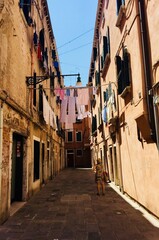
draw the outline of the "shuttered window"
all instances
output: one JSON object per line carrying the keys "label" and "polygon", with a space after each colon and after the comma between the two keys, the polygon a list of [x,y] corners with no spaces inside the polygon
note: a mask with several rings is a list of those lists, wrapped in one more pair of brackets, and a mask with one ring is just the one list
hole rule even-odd
{"label": "shuttered window", "polygon": [[29,26],[31,25],[32,21],[32,19],[30,15],[31,15],[31,0],[20,0],[19,5],[19,6],[23,11],[25,18]]}
{"label": "shuttered window", "polygon": [[104,65],[105,59],[107,54],[110,54],[110,40],[109,27],[107,27],[107,29],[106,36],[103,36],[103,51],[101,59],[101,65],[103,69]]}
{"label": "shuttered window", "polygon": [[116,8],[117,14],[118,16],[121,5],[125,5],[125,0],[116,0]]}
{"label": "shuttered window", "polygon": [[116,68],[117,76],[118,90],[118,94],[121,94],[122,92],[122,62],[121,57],[117,55],[116,58]]}
{"label": "shuttered window", "polygon": [[97,55],[97,48],[95,46],[93,49],[93,57],[94,61],[96,61]]}
{"label": "shuttered window", "polygon": [[100,75],[98,71],[96,71],[95,76],[95,83],[97,87],[100,83]]}
{"label": "shuttered window", "polygon": [[77,133],[76,131],[76,140],[77,142],[81,142],[82,140],[82,132],[78,131]]}
{"label": "shuttered window", "polygon": [[92,117],[92,133],[94,133],[97,129],[97,122],[96,115]]}
{"label": "shuttered window", "polygon": [[131,79],[130,64],[130,55],[125,47],[124,49],[123,47],[123,55],[122,59],[121,57],[117,55],[116,58],[116,70],[117,76],[118,90],[118,94],[121,94],[126,87],[129,86],[130,86]]}
{"label": "shuttered window", "polygon": [[72,142],[73,140],[73,132],[72,131],[68,131],[67,140],[68,142]]}
{"label": "shuttered window", "polygon": [[50,68],[50,88],[53,89],[54,87],[54,72],[52,72],[51,66]]}

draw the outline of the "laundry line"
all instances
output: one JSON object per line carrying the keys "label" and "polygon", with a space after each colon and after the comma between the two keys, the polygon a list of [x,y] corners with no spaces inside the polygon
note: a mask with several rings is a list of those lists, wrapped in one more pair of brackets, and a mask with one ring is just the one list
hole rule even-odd
{"label": "laundry line", "polygon": [[46,87],[38,88],[30,87],[27,89],[35,89],[36,90],[43,89],[46,90],[44,89],[49,90],[56,90],[63,89],[63,90],[67,89],[65,90],[70,89],[83,89],[88,88],[92,88],[95,86],[86,86],[84,87],[65,87],[59,88],[61,87],[57,88],[58,87],[54,88]]}
{"label": "laundry line", "polygon": [[[115,82],[111,82],[111,81],[107,83],[106,83],[96,86],[82,86],[78,87],[74,86],[75,87],[71,86],[67,87],[61,87],[63,88],[57,87],[54,88],[50,87],[52,88],[48,87],[44,87],[41,89],[51,90],[65,89],[63,90],[67,89],[65,90],[70,89],[80,89],[89,88],[87,89],[91,88],[89,89],[93,88],[97,88],[105,86],[109,86],[110,84],[114,84],[117,89],[117,83]],[[28,89],[33,89],[38,90],[42,88],[40,88],[28,87]]]}

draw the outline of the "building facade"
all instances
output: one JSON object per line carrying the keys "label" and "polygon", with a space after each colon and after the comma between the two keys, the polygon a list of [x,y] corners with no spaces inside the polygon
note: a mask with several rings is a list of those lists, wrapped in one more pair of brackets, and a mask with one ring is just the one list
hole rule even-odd
{"label": "building facade", "polygon": [[64,154],[64,135],[59,121],[60,113],[60,105],[54,93],[54,87],[63,85],[56,44],[51,24],[47,2],[46,0],[10,0],[8,1],[2,0],[0,4],[0,102],[0,223],[4,222],[10,214],[10,208],[12,203],[16,201],[26,201],[46,183],[50,179],[54,177],[59,171],[65,167]]}
{"label": "building facade", "polygon": [[82,120],[77,122],[73,124],[73,128],[71,129],[65,129],[65,147],[66,165],[67,167],[76,168],[91,168],[92,164],[91,165],[90,145],[90,119],[87,117]]}
{"label": "building facade", "polygon": [[103,0],[99,0],[98,5],[94,33],[94,37],[89,75],[89,85],[92,86],[91,108],[92,112],[92,128],[91,141],[92,149],[91,154],[93,160],[92,162],[96,161],[97,157],[101,157],[108,172],[110,180],[119,187],[122,192],[127,194],[155,215],[159,217],[158,201],[159,195],[158,187],[159,181],[158,173],[159,165],[159,70],[158,66],[159,50],[154,46],[159,37],[156,31],[159,20],[157,13],[159,9],[157,1],[135,0],[119,0],[115,1]]}

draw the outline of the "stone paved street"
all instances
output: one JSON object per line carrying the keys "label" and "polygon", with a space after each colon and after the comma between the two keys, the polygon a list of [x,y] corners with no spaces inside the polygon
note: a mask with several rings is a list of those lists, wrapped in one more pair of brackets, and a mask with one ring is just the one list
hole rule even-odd
{"label": "stone paved street", "polygon": [[4,223],[0,228],[0,240],[101,240],[159,240],[159,228],[153,226],[149,221],[145,219],[140,211],[135,209],[116,192],[111,186],[111,184],[106,186],[106,192],[105,196],[96,196],[96,186],[94,182],[94,174],[92,170],[88,169],[67,169],[62,171],[62,172],[46,185],[27,203]]}

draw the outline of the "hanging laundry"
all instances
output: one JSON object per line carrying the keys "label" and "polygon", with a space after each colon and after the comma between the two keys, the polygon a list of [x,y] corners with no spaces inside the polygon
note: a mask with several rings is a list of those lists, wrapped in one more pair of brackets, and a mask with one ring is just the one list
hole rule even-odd
{"label": "hanging laundry", "polygon": [[77,105],[78,116],[77,117],[78,120],[82,120],[85,112],[85,105]]}
{"label": "hanging laundry", "polygon": [[49,114],[49,121],[50,119],[49,123],[50,121],[50,126],[53,127],[54,127],[54,113],[52,109],[51,110],[51,106],[50,108],[49,111],[50,109]]}
{"label": "hanging laundry", "polygon": [[68,98],[66,98],[62,100],[61,107],[60,122],[62,123],[66,122],[67,118],[66,120],[67,110]]}
{"label": "hanging laundry", "polygon": [[92,116],[92,114],[88,111],[87,111],[83,114],[83,118],[89,117],[90,119]]}
{"label": "hanging laundry", "polygon": [[117,111],[116,110],[116,101],[115,96],[115,92],[114,89],[111,95],[111,100],[113,112]]}
{"label": "hanging laundry", "polygon": [[74,89],[70,89],[70,97],[74,97]]}
{"label": "hanging laundry", "polygon": [[80,89],[79,87],[78,91],[77,104],[80,105],[88,105],[89,99],[89,95],[88,88],[82,88]]}
{"label": "hanging laundry", "polygon": [[69,116],[68,115],[66,116],[65,129],[73,129],[73,123],[70,123],[69,120]]}
{"label": "hanging laundry", "polygon": [[102,111],[102,119],[106,124],[107,122],[107,109],[105,105]]}
{"label": "hanging laundry", "polygon": [[73,97],[69,97],[68,106],[68,122],[71,123],[75,123],[76,121],[75,106],[75,98]]}
{"label": "hanging laundry", "polygon": [[53,127],[56,131],[57,129],[57,127],[56,116],[54,112],[53,119]]}
{"label": "hanging laundry", "polygon": [[78,97],[78,90],[76,89],[74,89],[74,97]]}
{"label": "hanging laundry", "polygon": [[47,100],[45,95],[43,91],[43,116],[46,123],[47,124],[49,124],[50,118],[49,114],[50,112],[50,107]]}
{"label": "hanging laundry", "polygon": [[60,100],[63,100],[65,95],[65,90],[61,88],[60,91]]}
{"label": "hanging laundry", "polygon": [[109,122],[113,117],[112,104],[110,100],[110,98],[107,104],[107,121]]}
{"label": "hanging laundry", "polygon": [[96,95],[97,91],[97,87],[93,87],[93,95]]}
{"label": "hanging laundry", "polygon": [[70,89],[66,89],[66,96],[70,96]]}
{"label": "hanging laundry", "polygon": [[42,55],[41,46],[39,42],[38,44],[38,48],[37,55],[39,60],[42,61],[43,60]]}
{"label": "hanging laundry", "polygon": [[60,97],[60,89],[61,91],[60,87],[56,87],[54,91],[55,95],[59,97]]}

